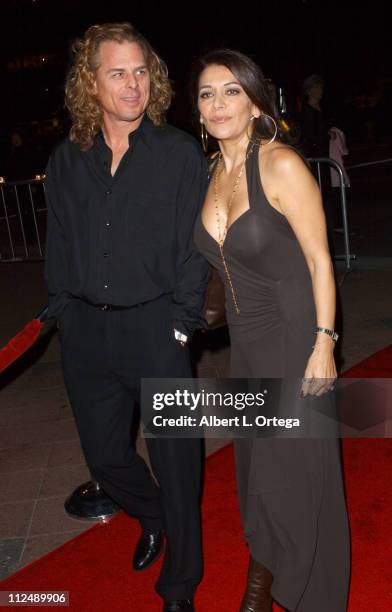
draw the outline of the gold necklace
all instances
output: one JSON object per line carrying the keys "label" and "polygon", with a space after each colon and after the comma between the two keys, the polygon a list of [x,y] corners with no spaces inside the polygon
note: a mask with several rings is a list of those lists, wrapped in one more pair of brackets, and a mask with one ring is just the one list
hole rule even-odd
{"label": "gold necklace", "polygon": [[241,166],[240,171],[235,180],[233,188],[227,207],[227,214],[225,227],[223,232],[221,232],[221,227],[219,215],[218,197],[219,179],[222,169],[221,170],[222,160],[222,155],[220,152],[218,159],[215,172],[214,181],[214,201],[217,219],[218,237],[218,243],[223,265],[229,284],[236,313],[238,315],[240,314],[240,310],[235,293],[229,270],[227,264],[223,249],[224,243],[227,235],[229,216],[233,201],[241,178],[245,167],[246,162],[253,149],[253,144],[245,156]]}

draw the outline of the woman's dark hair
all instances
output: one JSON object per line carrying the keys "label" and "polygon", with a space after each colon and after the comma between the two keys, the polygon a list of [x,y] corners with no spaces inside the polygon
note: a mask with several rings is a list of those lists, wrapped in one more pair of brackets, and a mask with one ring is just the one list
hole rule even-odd
{"label": "woman's dark hair", "polygon": [[272,120],[265,115],[273,116],[278,128],[277,138],[282,139],[282,135],[279,128],[279,116],[277,111],[273,85],[269,79],[265,78],[261,69],[251,58],[238,51],[225,48],[209,51],[196,61],[193,67],[191,81],[191,96],[193,107],[197,112],[200,74],[210,65],[217,65],[224,66],[232,72],[249,98],[262,112],[260,118],[252,120],[253,130],[253,139],[271,139],[275,133],[275,127]]}

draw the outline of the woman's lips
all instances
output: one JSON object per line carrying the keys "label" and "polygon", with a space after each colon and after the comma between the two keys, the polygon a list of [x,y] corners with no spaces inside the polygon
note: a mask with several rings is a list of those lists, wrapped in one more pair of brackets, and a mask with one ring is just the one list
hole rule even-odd
{"label": "woman's lips", "polygon": [[230,120],[230,117],[214,117],[210,120],[214,123],[221,124],[225,123]]}

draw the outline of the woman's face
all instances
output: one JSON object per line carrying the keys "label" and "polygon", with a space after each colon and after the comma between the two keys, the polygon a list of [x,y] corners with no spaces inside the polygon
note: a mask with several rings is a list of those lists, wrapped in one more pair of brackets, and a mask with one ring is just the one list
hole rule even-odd
{"label": "woman's face", "polygon": [[246,133],[250,134],[251,116],[260,116],[261,112],[252,102],[232,72],[224,66],[213,64],[204,69],[199,78],[198,107],[200,114],[200,120],[205,126],[208,132],[218,140],[225,140],[238,139]]}

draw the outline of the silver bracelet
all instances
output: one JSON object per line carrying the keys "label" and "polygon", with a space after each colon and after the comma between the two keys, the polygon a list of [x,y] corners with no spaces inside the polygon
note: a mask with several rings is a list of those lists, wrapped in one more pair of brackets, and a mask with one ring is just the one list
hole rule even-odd
{"label": "silver bracelet", "polygon": [[330,336],[335,343],[338,340],[339,336],[335,331],[324,327],[316,327],[316,331],[315,333],[321,332],[326,334]]}

